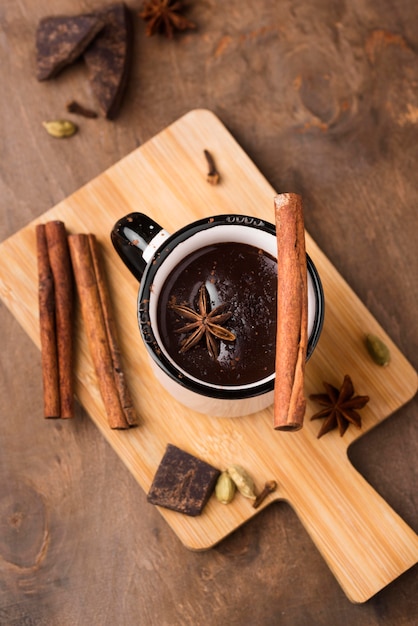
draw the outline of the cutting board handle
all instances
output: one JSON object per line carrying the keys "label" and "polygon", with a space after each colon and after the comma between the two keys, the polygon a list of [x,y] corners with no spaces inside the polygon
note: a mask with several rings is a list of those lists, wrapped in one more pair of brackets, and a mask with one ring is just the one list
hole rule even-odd
{"label": "cutting board handle", "polygon": [[321,457],[310,457],[311,473],[305,470],[298,478],[299,491],[295,490],[288,500],[349,598],[354,602],[364,602],[412,566],[418,562],[418,538],[416,534],[352,465],[342,447],[338,451],[334,448],[333,459],[338,465],[339,473],[326,473],[326,465],[329,461],[329,457],[323,459],[322,469],[317,465]]}
{"label": "cutting board handle", "polygon": [[[137,279],[140,282],[147,264],[154,252],[168,235],[168,233],[156,222],[146,215],[138,212],[133,212],[123,217],[116,222],[111,232],[111,239],[115,249],[126,266]],[[156,245],[156,240],[158,240],[159,245]]]}

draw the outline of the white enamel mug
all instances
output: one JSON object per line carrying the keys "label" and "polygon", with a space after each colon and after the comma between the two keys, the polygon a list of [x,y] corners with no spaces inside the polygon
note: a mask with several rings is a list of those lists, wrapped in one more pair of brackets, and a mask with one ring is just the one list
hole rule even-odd
{"label": "white enamel mug", "polygon": [[[274,225],[255,217],[233,214],[213,216],[194,222],[171,235],[149,217],[140,213],[131,213],[118,221],[112,230],[111,237],[114,247],[127,267],[140,282],[137,306],[138,322],[141,335],[150,357],[155,376],[167,391],[184,405],[201,413],[222,417],[236,417],[251,414],[272,405],[274,396],[274,373],[249,384],[218,385],[192,376],[177,365],[164,346],[157,323],[160,292],[167,278],[180,262],[194,251],[213,244],[237,242],[254,246],[277,258],[277,243]],[[307,254],[308,284],[308,337],[307,360],[311,356],[321,333],[324,315],[324,297],[319,275],[311,259]]]}

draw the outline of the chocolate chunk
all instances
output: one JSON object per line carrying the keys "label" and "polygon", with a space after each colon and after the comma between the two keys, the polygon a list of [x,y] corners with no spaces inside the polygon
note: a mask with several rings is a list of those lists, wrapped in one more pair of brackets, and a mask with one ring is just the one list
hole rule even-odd
{"label": "chocolate chunk", "polygon": [[89,77],[93,90],[103,114],[109,119],[114,119],[118,114],[124,91],[126,86],[132,47],[132,30],[131,15],[124,4],[120,3],[112,6],[99,13],[100,17],[105,21],[105,27],[84,52],[84,58],[89,71]]}
{"label": "chocolate chunk", "polygon": [[42,81],[55,77],[62,69],[76,60],[105,24],[98,15],[86,14],[72,17],[60,16],[44,17],[39,23],[36,34],[37,68],[37,80]]}
{"label": "chocolate chunk", "polygon": [[147,498],[150,503],[183,513],[190,516],[196,516],[200,514],[213,491],[220,472],[218,469],[171,444],[168,444],[164,455],[159,465],[149,492]]}

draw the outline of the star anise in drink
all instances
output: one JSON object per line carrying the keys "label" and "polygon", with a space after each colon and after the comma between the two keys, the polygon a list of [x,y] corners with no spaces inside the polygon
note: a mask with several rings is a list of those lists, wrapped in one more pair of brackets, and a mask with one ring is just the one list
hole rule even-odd
{"label": "star anise in drink", "polygon": [[182,31],[183,30],[196,28],[196,25],[181,14],[183,7],[183,3],[179,0],[148,0],[143,6],[139,16],[147,22],[146,35],[151,36],[157,33],[165,34],[168,38],[172,39],[176,30]]}
{"label": "star anise in drink", "polygon": [[205,284],[202,284],[199,290],[198,303],[198,311],[186,305],[171,304],[171,308],[182,317],[190,321],[187,324],[176,330],[177,333],[190,333],[182,342],[180,351],[183,353],[195,346],[205,337],[206,342],[206,346],[210,356],[215,360],[219,354],[219,344],[217,340],[230,341],[235,341],[236,335],[221,325],[228,320],[232,314],[231,312],[226,312],[227,304],[223,303],[211,310],[210,307],[209,295]]}
{"label": "star anise in drink", "polygon": [[326,382],[323,383],[326,393],[324,394],[313,394],[308,397],[316,401],[325,408],[311,416],[311,420],[326,418],[317,436],[319,438],[331,430],[338,427],[340,436],[343,436],[350,423],[360,428],[361,426],[361,417],[357,411],[365,406],[369,400],[369,396],[354,396],[354,388],[350,376],[346,375],[342,385],[339,390],[332,385]]}

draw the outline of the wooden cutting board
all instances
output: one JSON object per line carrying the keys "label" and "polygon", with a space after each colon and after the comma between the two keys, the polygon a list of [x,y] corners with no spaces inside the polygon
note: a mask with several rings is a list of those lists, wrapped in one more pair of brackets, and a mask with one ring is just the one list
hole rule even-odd
{"label": "wooden cutting board", "polygon": [[[296,433],[277,432],[272,429],[272,408],[245,418],[223,419],[192,413],[167,394],[154,379],[137,327],[136,314],[137,283],[113,250],[108,234],[119,217],[133,211],[145,212],[171,232],[196,219],[220,213],[243,213],[274,222],[273,203],[274,190],[216,117],[207,110],[194,110],[0,245],[0,296],[29,335],[39,347],[35,223],[62,219],[70,232],[94,232],[102,246],[128,378],[142,425],[129,431],[109,430],[80,318],[76,330],[76,395],[95,423],[146,492],[169,441],[222,469],[235,462],[243,465],[253,476],[259,490],[267,479],[277,479],[280,488],[262,506],[281,499],[290,503],[349,598],[356,603],[365,601],[418,561],[418,537],[348,462],[347,447],[413,397],[417,388],[417,374],[311,238],[307,234],[307,248],[321,276],[326,300],[326,313],[323,332],[317,348],[306,368],[306,394],[322,391],[322,379],[339,386],[345,373],[351,374],[357,394],[368,394],[372,400],[362,412],[363,429],[349,428],[342,439],[335,430],[318,440],[319,423],[308,420],[318,407],[309,401],[304,429]],[[196,551],[210,548],[257,513],[248,499],[238,495],[228,507],[211,498],[202,515],[194,519],[162,508],[161,513],[184,545]],[[377,334],[391,347],[392,361],[386,369],[373,364],[364,347],[363,338],[368,331]],[[213,153],[222,177],[220,185],[213,187],[206,182],[205,147]]]}

